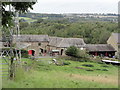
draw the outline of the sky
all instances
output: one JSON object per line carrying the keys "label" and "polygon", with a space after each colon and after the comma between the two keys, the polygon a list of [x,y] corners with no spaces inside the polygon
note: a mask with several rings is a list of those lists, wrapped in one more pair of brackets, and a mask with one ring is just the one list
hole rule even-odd
{"label": "sky", "polygon": [[39,13],[55,13],[59,14],[68,13],[116,13],[117,15],[118,11],[118,3],[120,0],[37,0],[37,2],[33,7],[34,9],[29,11],[32,11],[30,12]]}

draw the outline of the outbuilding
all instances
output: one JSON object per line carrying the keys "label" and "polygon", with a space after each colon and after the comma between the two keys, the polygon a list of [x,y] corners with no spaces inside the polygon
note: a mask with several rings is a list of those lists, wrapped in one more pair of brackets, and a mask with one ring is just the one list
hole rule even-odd
{"label": "outbuilding", "polygon": [[86,44],[85,49],[86,47],[87,52],[91,55],[96,56],[107,57],[111,57],[115,56],[115,55],[116,50],[110,45],[108,44]]}

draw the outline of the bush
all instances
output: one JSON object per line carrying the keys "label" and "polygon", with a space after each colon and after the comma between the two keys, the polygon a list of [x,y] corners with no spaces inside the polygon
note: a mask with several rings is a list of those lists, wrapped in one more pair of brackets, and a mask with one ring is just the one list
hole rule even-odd
{"label": "bush", "polygon": [[78,47],[73,46],[69,46],[71,47],[67,48],[66,52],[65,50],[66,55],[76,57],[78,57],[78,52],[79,52],[77,48]]}
{"label": "bush", "polygon": [[85,60],[86,61],[88,61],[90,57],[89,56],[86,52],[85,50],[76,49],[78,48],[74,46],[69,46],[71,47],[67,48],[66,53],[65,51],[66,55],[71,56],[77,58],[77,60],[77,61],[81,61],[79,60],[78,59],[80,59],[81,58]]}
{"label": "bush", "polygon": [[26,58],[30,57],[28,55],[28,51],[27,50],[23,50],[22,48],[21,53],[21,57]]}
{"label": "bush", "polygon": [[78,54],[79,52],[78,57],[81,58],[85,58],[83,59],[88,60],[90,57],[86,52],[85,50],[80,50],[79,48],[79,50]]}

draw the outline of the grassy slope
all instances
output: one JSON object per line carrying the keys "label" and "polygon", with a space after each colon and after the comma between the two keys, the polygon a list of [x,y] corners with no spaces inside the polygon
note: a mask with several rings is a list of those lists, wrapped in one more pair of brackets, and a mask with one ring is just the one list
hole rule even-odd
{"label": "grassy slope", "polygon": [[[61,66],[57,66],[53,64],[48,64],[48,60],[41,61],[36,62],[38,63],[33,64],[34,68],[35,69],[30,69],[29,72],[26,72],[22,69],[20,67],[16,73],[16,77],[14,81],[6,80],[3,81],[3,87],[6,88],[115,88],[119,86],[117,86],[118,76],[118,68],[117,66],[107,65],[110,67],[101,67],[105,64],[100,64],[88,62],[84,62],[66,61],[72,63],[69,65]],[[83,69],[77,69],[74,67],[81,67],[87,69],[92,69],[95,71],[87,71]],[[86,67],[81,65],[83,64],[91,64],[95,66],[93,67]],[[94,69],[106,69],[109,71],[96,70]],[[30,65],[31,62],[31,60],[30,62],[29,59],[27,60]],[[24,61],[26,61],[25,58]]]}

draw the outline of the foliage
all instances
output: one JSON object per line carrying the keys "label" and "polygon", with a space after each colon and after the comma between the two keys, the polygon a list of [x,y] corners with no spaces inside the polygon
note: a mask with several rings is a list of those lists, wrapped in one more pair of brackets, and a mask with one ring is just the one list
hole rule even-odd
{"label": "foliage", "polygon": [[28,11],[29,7],[30,9],[34,9],[32,7],[33,4],[34,6],[35,2],[2,2],[2,23],[3,27],[10,27],[14,25],[13,20],[13,16],[15,16],[15,15],[12,11],[8,11],[4,9],[7,7],[5,6],[10,5],[15,8],[15,10],[21,13],[29,12]]}
{"label": "foliage", "polygon": [[23,49],[21,51],[21,56],[24,58],[28,58],[29,56],[28,55],[28,51]]}
{"label": "foliage", "polygon": [[[90,57],[86,52],[85,50],[81,50],[74,46],[69,46],[71,47],[67,48],[66,52],[65,50],[66,55],[74,57],[77,59],[77,61],[81,61],[81,59],[84,59],[84,61],[88,61],[90,58]],[[73,58],[73,60],[74,60],[74,59]],[[78,59],[79,59],[80,60],[78,60]]]}
{"label": "foliage", "polygon": [[41,18],[36,21],[38,23],[39,23],[43,22],[43,18],[42,20]]}
{"label": "foliage", "polygon": [[89,54],[87,54],[86,50],[82,50],[78,49],[78,57],[81,58],[82,58],[86,61],[88,61],[90,58]]}
{"label": "foliage", "polygon": [[78,38],[83,38],[85,42],[85,43],[98,44],[106,44],[108,39],[110,36],[112,32],[116,32],[120,31],[119,27],[118,29],[118,24],[113,22],[72,22],[72,23],[68,21],[65,21],[65,22],[61,20],[61,22],[58,20],[54,21],[43,19],[41,19],[43,20],[39,22],[41,23],[35,23],[37,22],[31,23],[30,24],[30,25],[26,27],[21,28],[21,34],[33,34],[31,35],[35,34],[37,35],[46,34],[50,36],[66,37],[67,38],[71,37]]}
{"label": "foliage", "polygon": [[78,57],[78,51],[77,47],[73,46],[69,46],[71,47],[68,47],[66,51],[65,50],[66,55],[76,57]]}
{"label": "foliage", "polygon": [[27,27],[29,24],[26,22],[20,22],[20,29]]}

